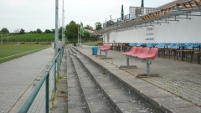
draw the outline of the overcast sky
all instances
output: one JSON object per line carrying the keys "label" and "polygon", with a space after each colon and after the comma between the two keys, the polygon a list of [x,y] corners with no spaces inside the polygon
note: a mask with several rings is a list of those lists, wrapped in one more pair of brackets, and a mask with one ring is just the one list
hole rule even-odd
{"label": "overcast sky", "polygon": [[[8,28],[9,32],[13,32],[17,29],[21,29],[22,28],[27,32],[38,29],[39,28],[43,31],[46,29],[54,29],[55,23],[55,0],[0,0],[0,29],[5,28],[3,27]],[[129,6],[136,6],[140,7],[141,5],[141,0],[65,0],[65,25],[69,23],[72,19],[73,20],[77,23],[81,21],[84,25],[89,25],[93,27],[95,27],[94,23],[98,22],[102,22],[101,23],[105,22],[105,20],[109,20],[111,14],[113,19],[118,18],[120,17],[121,11],[121,6],[123,3],[124,9],[124,13],[125,15],[129,13]],[[144,0],[144,6],[147,7],[157,7],[169,2],[170,2],[175,0]],[[62,1],[64,0],[59,0],[59,25],[62,25]]]}

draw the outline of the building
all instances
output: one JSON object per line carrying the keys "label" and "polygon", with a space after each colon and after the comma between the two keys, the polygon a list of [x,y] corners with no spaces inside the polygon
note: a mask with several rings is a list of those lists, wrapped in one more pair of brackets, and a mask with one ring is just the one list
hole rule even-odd
{"label": "building", "polygon": [[152,11],[148,12],[148,10],[145,12],[137,16],[133,14],[135,18],[128,20],[130,21],[125,21],[119,24],[110,26],[103,29],[99,31],[98,30],[99,34],[102,34],[104,42],[107,43],[114,43],[112,42],[119,43],[146,43],[146,44],[150,43],[154,44],[165,43],[171,44],[172,43],[201,43],[201,37],[200,39],[201,34],[200,30],[201,22],[201,14],[200,10],[201,4],[201,0],[193,0],[189,1],[183,0],[177,0],[172,2],[171,2],[164,5],[156,8],[160,10]]}

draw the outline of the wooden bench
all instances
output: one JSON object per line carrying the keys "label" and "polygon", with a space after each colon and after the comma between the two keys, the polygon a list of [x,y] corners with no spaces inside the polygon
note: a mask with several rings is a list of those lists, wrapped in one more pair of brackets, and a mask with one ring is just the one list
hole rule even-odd
{"label": "wooden bench", "polygon": [[130,57],[132,59],[138,60],[142,62],[147,64],[147,71],[146,75],[149,75],[150,69],[150,64],[152,63],[152,59],[153,61],[158,55],[158,48],[154,48],[144,47],[145,48],[141,47],[132,47],[130,51],[129,52],[121,53],[125,55],[126,55],[127,61],[127,65],[125,66],[121,66],[118,68],[133,67],[138,67],[136,66],[131,66],[129,65],[129,61]]}

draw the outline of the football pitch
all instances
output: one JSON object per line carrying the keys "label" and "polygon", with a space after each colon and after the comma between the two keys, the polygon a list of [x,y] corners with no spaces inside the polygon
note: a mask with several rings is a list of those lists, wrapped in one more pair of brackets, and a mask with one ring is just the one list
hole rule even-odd
{"label": "football pitch", "polygon": [[41,50],[47,48],[51,46],[49,45],[37,45],[29,44],[31,45],[25,44],[18,44],[20,45],[14,44],[0,44],[0,63],[2,63],[12,59],[18,58],[25,55]]}

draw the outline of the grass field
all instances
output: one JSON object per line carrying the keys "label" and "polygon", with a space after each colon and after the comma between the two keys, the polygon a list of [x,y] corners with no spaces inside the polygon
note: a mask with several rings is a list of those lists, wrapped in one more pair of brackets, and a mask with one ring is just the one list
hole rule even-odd
{"label": "grass field", "polygon": [[24,44],[20,45],[14,44],[0,44],[0,63],[2,63],[9,60],[21,57],[22,56],[35,52],[46,48],[51,46],[49,45],[28,45]]}
{"label": "grass field", "polygon": [[2,35],[2,39],[0,39],[4,41],[2,42],[41,42],[54,41],[54,35],[53,33],[47,34],[48,33],[35,34],[28,33],[24,34],[17,34],[13,35],[15,34],[4,35],[6,34]]}
{"label": "grass field", "polygon": [[89,41],[88,42],[84,42],[82,43],[83,45],[94,46],[98,44],[100,42],[98,41],[93,41],[95,42]]}

